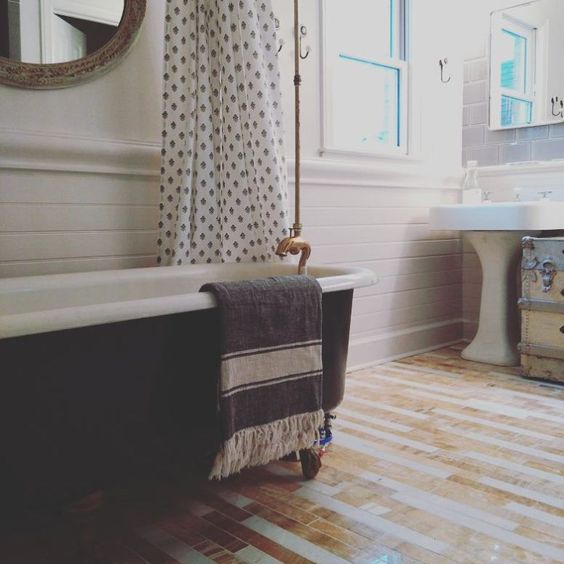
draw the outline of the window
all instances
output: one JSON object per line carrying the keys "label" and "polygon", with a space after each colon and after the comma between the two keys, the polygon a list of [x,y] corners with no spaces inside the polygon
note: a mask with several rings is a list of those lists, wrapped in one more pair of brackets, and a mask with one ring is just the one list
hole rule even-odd
{"label": "window", "polygon": [[408,154],[407,130],[408,84],[407,41],[407,0],[323,0],[323,23],[324,43],[323,140],[324,150],[374,155],[383,154]]}
{"label": "window", "polygon": [[493,29],[492,36],[492,102],[491,107],[493,123],[503,127],[512,127],[533,124],[536,109],[535,91],[536,53],[536,29],[506,15],[500,15]]}

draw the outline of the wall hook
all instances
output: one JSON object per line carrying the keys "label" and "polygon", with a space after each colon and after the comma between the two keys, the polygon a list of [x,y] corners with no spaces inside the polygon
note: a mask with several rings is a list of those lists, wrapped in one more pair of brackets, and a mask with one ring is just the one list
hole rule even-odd
{"label": "wall hook", "polygon": [[299,40],[300,48],[300,58],[303,60],[307,59],[311,51],[311,49],[308,45],[304,54],[303,52],[302,47],[302,41],[307,35],[308,31],[306,26],[302,25],[300,28],[300,36]]}
{"label": "wall hook", "polygon": [[448,60],[449,59],[445,58],[439,60],[440,71],[441,75],[440,77],[442,83],[448,83],[451,81],[452,77],[453,76],[449,75],[448,79],[445,79],[445,68],[448,64]]}
{"label": "wall hook", "polygon": [[552,114],[555,118],[556,117],[564,118],[564,101],[557,96],[558,97],[551,98],[552,108]]}

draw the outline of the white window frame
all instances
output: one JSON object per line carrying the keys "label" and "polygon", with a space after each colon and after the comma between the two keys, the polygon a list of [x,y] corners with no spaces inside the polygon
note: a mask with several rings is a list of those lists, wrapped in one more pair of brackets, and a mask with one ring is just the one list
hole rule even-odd
{"label": "white window frame", "polygon": [[[326,5],[326,0],[320,0],[321,8],[322,62],[321,68],[322,100],[321,107],[322,117],[321,155],[328,154],[338,154],[351,156],[370,157],[407,158],[410,154],[410,117],[409,113],[410,105],[410,66],[408,61],[409,45],[409,8],[410,0],[394,0],[394,18],[399,23],[394,34],[396,44],[394,50],[399,56],[393,58],[389,57],[375,56],[371,53],[348,53],[339,48],[338,44],[334,44],[334,38],[328,37],[325,24],[327,20]],[[399,128],[399,145],[395,147],[384,146],[370,150],[366,150],[359,147],[351,147],[340,144],[333,133],[332,117],[330,109],[333,104],[331,85],[330,66],[326,63],[338,54],[348,55],[358,60],[397,70],[399,83],[399,106],[398,110]]]}
{"label": "white window frame", "polygon": [[[517,127],[527,127],[536,123],[540,108],[538,102],[536,87],[539,69],[537,51],[538,53],[538,30],[504,13],[494,14],[491,38],[491,74],[490,97],[490,127],[497,129],[513,129]],[[526,71],[526,79],[525,92],[501,87],[501,62],[500,50],[495,47],[495,38],[505,31],[523,37],[527,40]],[[517,124],[501,125],[501,101],[504,96],[523,101],[530,102],[532,106],[530,122],[523,124]]]}

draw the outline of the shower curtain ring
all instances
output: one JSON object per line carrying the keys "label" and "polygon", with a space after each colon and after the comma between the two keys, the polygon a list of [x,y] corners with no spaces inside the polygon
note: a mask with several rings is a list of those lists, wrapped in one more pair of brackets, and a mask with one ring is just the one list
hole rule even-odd
{"label": "shower curtain ring", "polygon": [[[279,54],[283,48],[285,44],[285,42],[283,38],[281,38],[279,42],[279,49],[278,47],[277,53]],[[274,23],[275,21],[275,28],[277,32],[279,31],[281,26],[280,21],[278,18],[275,18]]]}

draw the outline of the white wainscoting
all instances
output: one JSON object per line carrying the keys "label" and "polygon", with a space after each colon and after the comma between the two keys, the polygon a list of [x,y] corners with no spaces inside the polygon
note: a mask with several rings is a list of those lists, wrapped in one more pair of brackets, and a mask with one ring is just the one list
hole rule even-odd
{"label": "white wainscoting", "polygon": [[156,248],[158,213],[158,197],[159,146],[143,142],[107,140],[0,128],[0,277],[152,266],[156,264]]}
{"label": "white wainscoting", "polygon": [[[432,232],[428,226],[428,207],[435,204],[459,202],[460,196],[459,179],[423,177],[415,173],[401,173],[363,166],[315,159],[303,163],[303,210],[304,234],[313,244],[312,262],[328,264],[353,264],[373,269],[381,280],[376,286],[358,291],[354,301],[351,334],[350,366],[357,367],[458,341],[462,335],[462,267],[461,240],[456,232]],[[127,141],[112,141],[20,131],[0,130],[0,144],[4,149],[0,157],[0,277],[150,266],[155,265],[159,191],[159,145]]]}
{"label": "white wainscoting", "polygon": [[[483,167],[479,168],[479,184],[482,189],[491,192],[491,200],[496,201],[513,201],[515,197],[515,189],[518,188],[522,200],[535,200],[539,198],[538,191],[547,190],[553,191],[549,198],[556,201],[564,201],[564,161],[547,161],[545,162],[529,162],[520,164]],[[463,245],[464,255],[464,291],[463,295],[464,311],[464,333],[465,339],[469,340],[473,338],[477,329],[482,286],[481,269],[479,260],[472,247],[465,241]]]}
{"label": "white wainscoting", "polygon": [[303,162],[302,189],[304,236],[313,243],[312,262],[331,264],[348,264],[371,268],[381,278],[377,285],[356,292],[354,300],[349,367],[359,367],[456,342],[462,338],[462,248],[459,234],[452,232],[433,232],[428,227],[428,210],[430,206],[443,203],[456,203],[460,201],[459,178],[433,178],[355,165],[324,161],[320,159]]}

